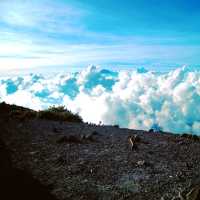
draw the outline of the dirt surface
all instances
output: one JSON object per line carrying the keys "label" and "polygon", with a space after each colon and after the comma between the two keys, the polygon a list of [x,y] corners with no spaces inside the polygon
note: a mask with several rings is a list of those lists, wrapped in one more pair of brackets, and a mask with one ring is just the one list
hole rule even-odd
{"label": "dirt surface", "polygon": [[[177,199],[196,200],[200,199],[200,141],[199,137],[190,137],[186,135],[181,136],[168,133],[159,133],[125,129],[121,129],[113,126],[98,126],[81,123],[73,123],[36,119],[38,118],[22,119],[12,114],[12,106],[4,105],[0,107],[0,142],[1,140],[0,151],[1,158],[0,167],[1,171],[0,176],[0,181],[2,186],[7,181],[4,191],[14,192],[15,184],[13,182],[20,187],[24,188],[24,183],[34,180],[34,184],[30,185],[29,189],[40,195],[50,195],[49,199],[66,200],[64,199],[77,200],[116,200],[121,199],[168,200]],[[27,179],[23,179],[24,175],[12,175],[12,170],[19,170],[23,174],[28,174]],[[13,199],[9,195],[3,200]],[[133,138],[133,146],[131,146],[130,138]],[[8,165],[13,167],[5,167],[5,163],[10,163]],[[38,187],[43,189],[42,193],[39,192]],[[11,175],[9,177],[5,176],[6,173]],[[26,109],[21,109],[23,113]]]}

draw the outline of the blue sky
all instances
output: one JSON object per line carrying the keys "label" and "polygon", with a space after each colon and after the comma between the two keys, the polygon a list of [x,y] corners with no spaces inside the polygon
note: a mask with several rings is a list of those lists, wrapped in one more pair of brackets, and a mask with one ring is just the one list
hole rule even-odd
{"label": "blue sky", "polygon": [[171,67],[176,67],[184,65],[199,66],[200,62],[200,2],[197,0],[170,0],[166,1],[158,0],[128,0],[124,1],[108,0],[31,0],[0,0],[0,71],[23,70],[38,69],[42,69],[46,70],[50,67],[57,69],[65,67],[69,69],[85,66],[89,64],[95,64],[110,67],[137,67],[144,66],[147,68],[153,68],[157,70],[167,70]]}

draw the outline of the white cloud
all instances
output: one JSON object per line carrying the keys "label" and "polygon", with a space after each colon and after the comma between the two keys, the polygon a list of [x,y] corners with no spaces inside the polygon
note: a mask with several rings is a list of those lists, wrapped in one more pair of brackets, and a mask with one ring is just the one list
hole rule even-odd
{"label": "white cloud", "polygon": [[156,126],[161,127],[163,130],[173,132],[191,132],[196,134],[200,134],[200,78],[200,71],[192,71],[185,67],[177,69],[168,73],[163,74],[159,74],[142,70],[141,72],[133,71],[120,71],[118,72],[106,70],[93,66],[91,66],[78,73],[68,74],[61,74],[45,76],[33,75],[11,78],[0,78],[0,99],[12,103],[36,109],[46,108],[51,105],[65,105],[74,112],[78,112],[83,118],[86,121],[97,123],[101,121],[106,124],[118,124],[122,127],[127,127],[137,129],[143,129],[147,130]]}
{"label": "white cloud", "polygon": [[11,95],[7,95],[7,96],[3,98],[3,100],[10,104],[14,104],[16,103],[21,106],[29,107],[36,110],[40,110],[42,108],[42,104],[38,97],[36,97],[32,94],[30,92],[24,91],[18,90],[20,91],[18,91]]}

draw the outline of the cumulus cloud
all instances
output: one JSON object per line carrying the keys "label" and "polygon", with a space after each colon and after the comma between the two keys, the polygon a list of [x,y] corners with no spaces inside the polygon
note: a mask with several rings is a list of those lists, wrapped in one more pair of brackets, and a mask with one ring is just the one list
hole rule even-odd
{"label": "cumulus cloud", "polygon": [[183,67],[167,73],[161,74],[141,69],[134,71],[113,71],[94,66],[91,66],[79,72],[45,76],[33,74],[20,77],[0,78],[0,100],[32,108],[37,110],[46,108],[51,105],[64,105],[69,109],[80,114],[85,121],[96,123],[101,121],[105,124],[118,124],[122,127],[147,130],[151,128],[160,128],[163,130],[177,133],[188,132],[194,133],[200,135],[200,72],[191,70],[187,67]]}

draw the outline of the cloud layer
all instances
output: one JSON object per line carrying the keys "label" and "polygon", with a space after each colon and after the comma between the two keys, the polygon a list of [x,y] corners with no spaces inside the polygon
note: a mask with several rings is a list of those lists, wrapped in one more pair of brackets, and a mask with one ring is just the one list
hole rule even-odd
{"label": "cloud layer", "polygon": [[5,101],[9,103],[13,103],[35,109],[43,109],[53,105],[64,105],[69,109],[80,114],[85,121],[96,123],[101,121],[105,124],[118,124],[122,127],[127,127],[135,129],[142,129],[147,130],[153,127],[158,127],[164,130],[177,133],[186,132],[191,132],[200,135],[200,72],[191,70],[185,67],[177,69],[168,73],[162,74],[147,71],[142,68],[135,71],[114,71],[102,69],[93,65],[81,71],[76,73],[57,74],[46,76],[36,74],[32,74],[20,77],[4,77],[0,78],[0,101]]}

